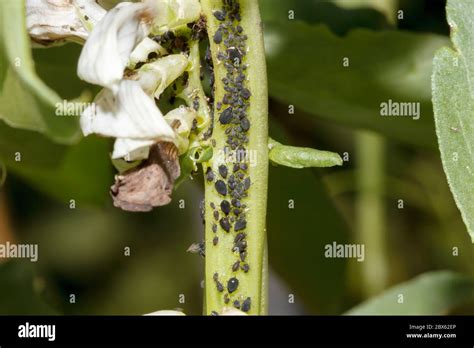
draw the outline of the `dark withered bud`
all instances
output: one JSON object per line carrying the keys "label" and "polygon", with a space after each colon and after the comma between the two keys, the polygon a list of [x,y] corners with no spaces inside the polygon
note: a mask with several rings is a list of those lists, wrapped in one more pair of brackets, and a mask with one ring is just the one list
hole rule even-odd
{"label": "dark withered bud", "polygon": [[110,191],[113,199],[114,205],[126,211],[137,212],[146,212],[151,210],[155,207],[166,205],[170,203],[174,183],[180,174],[180,169],[178,157],[178,150],[174,144],[169,142],[158,142],[150,148],[148,159],[136,167],[116,176],[115,182]]}

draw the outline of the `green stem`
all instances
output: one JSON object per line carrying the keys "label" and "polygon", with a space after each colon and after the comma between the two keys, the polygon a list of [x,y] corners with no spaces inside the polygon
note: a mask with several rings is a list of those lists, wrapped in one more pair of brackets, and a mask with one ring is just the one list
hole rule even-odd
{"label": "green stem", "polygon": [[358,238],[365,246],[366,257],[361,270],[362,274],[364,295],[368,297],[378,293],[385,288],[387,284],[388,268],[386,237],[386,218],[383,201],[384,182],[385,142],[383,138],[376,134],[360,131],[356,137],[356,152],[358,160],[358,170],[357,181],[359,189],[359,193],[357,199],[357,209],[356,213]]}
{"label": "green stem", "polygon": [[[262,27],[257,0],[247,0],[233,1],[240,5],[240,21],[229,18],[229,5],[224,5],[222,0],[201,0],[206,19],[214,69],[214,126],[210,142],[214,145],[213,158],[203,166],[205,176],[206,244],[205,275],[206,307],[205,311],[208,315],[214,312],[221,313],[224,308],[238,307],[250,314],[266,314],[267,269],[265,253],[266,247],[266,213],[268,174],[268,101],[266,71]],[[237,185],[250,181],[250,186],[239,200],[247,208],[240,208],[240,214],[235,214],[233,205],[229,216],[221,206],[222,201],[230,202],[235,198],[231,176],[235,179]],[[225,103],[219,108],[226,93],[223,79],[227,77],[232,85],[236,82],[240,73],[244,75],[243,87],[250,91],[250,98],[243,98],[242,89],[238,88],[230,94],[236,99],[228,105]],[[229,158],[223,154],[231,136],[237,147],[245,148],[245,167],[234,173],[237,152],[231,150]],[[246,114],[250,127],[247,131],[241,116],[237,113],[239,101],[247,104]],[[220,122],[220,117],[230,104],[232,108],[232,122],[227,124]],[[235,239],[241,232],[245,234],[246,249],[242,244],[236,249]],[[217,191],[216,183],[219,179],[224,183],[227,192],[224,196]],[[221,11],[226,7],[226,18],[222,21],[213,16],[215,11]],[[243,217],[246,222],[245,228],[236,231],[237,221]],[[229,28],[235,31],[231,42],[226,43],[226,32]],[[220,27],[223,34],[222,42],[213,39]],[[228,174],[223,176],[218,172],[221,165],[227,169]],[[227,218],[231,228],[226,232],[226,219],[221,225],[221,219]],[[239,42],[243,44],[243,49],[235,50]],[[232,129],[233,137],[226,133],[226,129]],[[241,267],[237,270],[232,270],[236,262]],[[237,29],[239,24],[243,30],[239,33]],[[234,68],[229,69],[229,64],[234,64]],[[219,214],[217,221],[213,214]],[[234,289],[237,280],[239,285]],[[227,27],[222,29],[224,22]]]}

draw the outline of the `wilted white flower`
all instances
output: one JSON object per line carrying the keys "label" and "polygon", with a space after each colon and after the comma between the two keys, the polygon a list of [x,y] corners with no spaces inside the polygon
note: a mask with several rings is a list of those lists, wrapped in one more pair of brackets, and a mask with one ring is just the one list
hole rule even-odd
{"label": "wilted white flower", "polygon": [[26,22],[27,30],[30,36],[36,43],[47,44],[65,40],[81,42],[87,39],[89,32],[97,22],[101,20],[107,12],[93,0],[26,0]]}
{"label": "wilted white flower", "polygon": [[148,27],[146,23],[149,19],[151,11],[147,4],[141,3],[122,2],[118,4],[115,8],[111,9],[96,26],[85,43],[80,56],[78,64],[78,76],[82,79],[89,82],[109,88],[115,91],[118,83],[122,79],[123,74],[131,53],[136,46],[148,33]]}

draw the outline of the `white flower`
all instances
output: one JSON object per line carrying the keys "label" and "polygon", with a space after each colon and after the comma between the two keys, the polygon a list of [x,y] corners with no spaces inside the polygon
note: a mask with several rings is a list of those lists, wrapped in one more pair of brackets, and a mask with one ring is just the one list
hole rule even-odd
{"label": "white flower", "polygon": [[153,95],[158,99],[162,92],[175,80],[181,75],[182,75],[188,65],[188,60],[183,54],[174,54],[159,59],[151,63],[143,65],[138,71],[138,81],[147,94]]}
{"label": "white flower", "polygon": [[117,138],[114,143],[114,147],[112,155],[112,159],[117,159],[122,158],[128,161],[135,161],[140,160],[147,159],[149,155],[150,146],[156,142],[153,140],[142,140],[123,138]]}
{"label": "white flower", "polygon": [[[188,138],[190,133],[193,121],[196,116],[195,110],[185,107],[179,107],[179,108],[172,110],[163,117],[173,130],[174,134],[173,141],[177,148],[178,148],[179,154],[183,154],[189,148],[189,142]],[[145,140],[129,138],[117,138],[114,144],[114,148],[112,156],[113,159],[124,158],[128,161],[134,161],[148,158],[149,148],[152,144],[159,140],[168,140],[161,136],[150,140]]]}
{"label": "white flower", "polygon": [[107,12],[93,0],[26,0],[26,22],[27,30],[31,38],[37,43],[47,43],[67,40],[81,42],[87,39],[89,32],[93,27]]}
{"label": "white flower", "polygon": [[148,27],[145,22],[149,19],[151,10],[146,4],[138,3],[122,2],[108,12],[102,20],[97,24],[87,40],[82,50],[78,64],[78,76],[85,81],[106,87],[116,91],[117,85],[122,78],[123,74],[131,53],[136,46],[148,33]]}
{"label": "white flower", "polygon": [[172,129],[165,120],[151,97],[147,95],[136,81],[124,80],[119,83],[118,91],[116,95],[110,89],[104,89],[97,95],[93,104],[82,113],[80,123],[84,135],[88,135],[93,133],[105,136],[121,138],[128,138],[146,140],[160,139],[166,141],[173,141],[175,136]]}
{"label": "white flower", "polygon": [[[196,113],[192,108],[181,108],[173,110],[164,117],[156,105],[154,98],[159,99],[162,92],[188,68],[188,58],[182,54],[168,55],[134,69],[138,62],[147,62],[149,53],[156,52],[160,56],[168,54],[166,50],[147,36],[152,25],[171,27],[184,24],[199,18],[201,8],[198,0],[146,0],[141,3],[124,2],[111,9],[93,29],[82,50],[78,65],[78,76],[84,80],[105,87],[96,97],[93,105],[83,112],[80,123],[84,135],[95,134],[116,138],[112,158],[124,158],[129,161],[147,158],[150,146],[159,141],[174,142],[180,154],[185,152],[190,144],[188,139]],[[124,76],[124,71],[127,66],[132,72]]]}

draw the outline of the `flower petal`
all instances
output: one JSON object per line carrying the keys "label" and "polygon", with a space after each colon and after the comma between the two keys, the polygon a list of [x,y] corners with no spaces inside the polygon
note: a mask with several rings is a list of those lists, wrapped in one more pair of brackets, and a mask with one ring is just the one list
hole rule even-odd
{"label": "flower petal", "polygon": [[149,152],[149,147],[156,141],[152,140],[142,140],[123,138],[116,138],[114,145],[114,149],[112,155],[112,159],[124,158],[127,161],[131,161],[142,160],[148,158]]}
{"label": "flower petal", "polygon": [[89,82],[116,90],[118,82],[122,79],[123,73],[131,53],[135,47],[147,34],[147,29],[142,20],[148,15],[150,10],[146,4],[138,3],[123,2],[119,4],[107,13],[101,21],[97,24],[87,40],[81,53],[78,64],[78,76],[82,79]]}
{"label": "flower petal", "polygon": [[145,316],[184,316],[186,315],[182,312],[173,310],[161,310],[159,311],[154,312],[147,314],[143,315]]}
{"label": "flower petal", "polygon": [[174,54],[159,59],[151,63],[143,65],[138,71],[138,81],[146,93],[154,96],[158,99],[162,92],[184,72],[189,62],[187,58],[182,54]]}
{"label": "flower petal", "polygon": [[173,129],[175,133],[176,137],[174,142],[178,149],[180,154],[182,154],[186,152],[189,146],[189,137],[193,123],[193,122],[197,115],[194,109],[183,106],[172,110],[165,115],[164,118]]}
{"label": "flower petal", "polygon": [[174,133],[172,129],[165,120],[156,105],[153,99],[144,92],[136,81],[124,80],[120,82],[117,95],[112,91],[108,89],[103,89],[96,97],[94,103],[82,113],[80,123],[84,135],[94,133],[106,136],[120,138],[130,138],[140,140],[153,140],[174,141],[175,137]]}
{"label": "flower petal", "polygon": [[227,308],[224,308],[221,314],[223,316],[246,316],[248,315],[244,312],[240,310],[234,308],[230,308],[226,307]]}
{"label": "flower petal", "polygon": [[[28,32],[33,41],[40,44],[46,45],[51,43],[51,41],[62,41],[67,40],[81,42],[87,39],[89,32],[88,30],[105,15],[106,11],[93,0],[26,0],[26,23]],[[84,21],[86,15],[88,20]]]}

